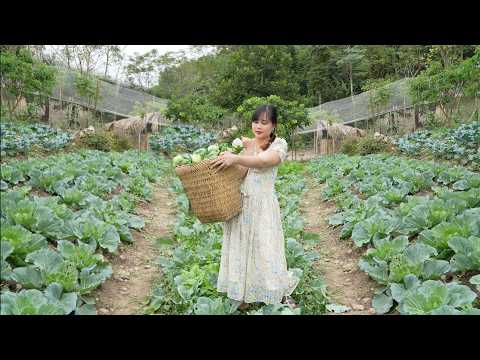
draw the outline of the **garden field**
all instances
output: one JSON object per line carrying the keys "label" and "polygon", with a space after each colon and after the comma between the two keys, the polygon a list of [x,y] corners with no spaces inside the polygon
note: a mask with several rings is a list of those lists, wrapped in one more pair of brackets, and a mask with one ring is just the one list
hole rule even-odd
{"label": "garden field", "polygon": [[[177,152],[208,145],[214,138],[190,126],[168,129],[169,135],[160,142],[153,137],[154,150],[146,152],[132,150],[121,152],[80,149],[66,153],[17,159],[13,156],[1,164],[2,288],[2,314],[70,314],[121,313],[126,310],[142,314],[280,315],[354,313],[399,314],[478,314],[480,277],[480,174],[463,166],[384,153],[361,156],[340,154],[322,157],[305,162],[287,161],[280,166],[276,183],[276,191],[281,209],[288,267],[302,280],[292,295],[300,307],[293,310],[285,305],[256,305],[248,310],[238,310],[239,303],[216,291],[222,236],[222,223],[203,224],[190,212],[188,199],[179,180],[174,174],[170,158]],[[347,248],[352,267],[338,277],[355,277],[364,272],[374,286],[359,295],[361,285],[350,282],[329,283],[332,269],[326,266],[336,247],[322,246],[325,236]],[[150,229],[147,251],[133,243],[146,224],[176,203],[169,225]],[[304,207],[321,212],[332,207],[324,226],[308,227]],[[134,258],[139,251],[149,252],[148,279],[137,274],[139,263],[129,263],[127,256]],[[137,297],[137,305],[127,306],[114,303],[131,296]],[[351,294],[348,298],[337,297],[333,288],[341,286]],[[24,147],[22,137],[31,138],[31,133],[22,129],[15,142]],[[478,126],[468,135],[478,143]],[[158,202],[168,199],[157,194],[169,192],[170,205]],[[411,136],[398,141],[402,152]],[[315,190],[320,194],[316,201],[311,195]],[[156,212],[138,211],[143,207]],[[149,220],[137,214],[150,215]]]}
{"label": "garden field", "polygon": [[[480,47],[476,45],[196,45],[178,52],[153,48],[143,53],[130,53],[131,45],[0,45],[1,84],[0,133],[0,315],[367,315],[480,315]],[[288,147],[286,160],[280,163],[273,190],[280,208],[287,266],[300,281],[286,304],[240,303],[217,291],[224,226],[224,222],[202,223],[199,209],[208,212],[207,205],[197,207],[185,177],[198,175],[210,161],[229,151],[218,163],[222,166],[235,161],[254,136],[258,146],[270,139],[281,148]],[[196,181],[225,181],[221,176],[211,173]],[[241,200],[237,193],[223,198]],[[212,193],[200,189],[201,197]]]}

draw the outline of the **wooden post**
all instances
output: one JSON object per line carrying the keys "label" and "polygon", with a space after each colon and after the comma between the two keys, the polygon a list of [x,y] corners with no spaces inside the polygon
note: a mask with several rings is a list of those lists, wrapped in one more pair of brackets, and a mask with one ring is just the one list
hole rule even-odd
{"label": "wooden post", "polygon": [[291,136],[292,146],[292,160],[296,159],[295,158],[295,146],[294,139],[294,135],[293,132]]}
{"label": "wooden post", "polygon": [[48,123],[49,125],[50,123],[50,99],[47,97],[45,105],[45,111],[43,117],[43,121]]}
{"label": "wooden post", "polygon": [[414,117],[415,121],[414,122],[414,130],[416,130],[421,127],[419,113],[418,107],[416,106],[414,106]]}

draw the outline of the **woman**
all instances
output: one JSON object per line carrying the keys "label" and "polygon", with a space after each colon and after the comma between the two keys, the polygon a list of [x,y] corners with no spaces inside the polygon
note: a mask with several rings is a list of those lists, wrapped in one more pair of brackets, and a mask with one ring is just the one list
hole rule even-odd
{"label": "woman", "polygon": [[225,292],[229,298],[242,302],[239,309],[246,309],[249,303],[260,302],[271,304],[283,302],[292,307],[297,307],[290,296],[300,280],[287,270],[285,245],[279,205],[274,186],[278,165],[287,158],[287,144],[284,139],[275,136],[275,128],[277,124],[277,109],[271,105],[264,105],[257,108],[252,118],[252,131],[255,135],[254,139],[243,138],[244,150],[238,155],[227,152],[222,153],[213,163],[218,172],[230,166],[239,166],[246,175],[241,186],[243,204],[241,213],[223,224],[224,233],[223,237],[221,261],[217,287],[218,292]]}

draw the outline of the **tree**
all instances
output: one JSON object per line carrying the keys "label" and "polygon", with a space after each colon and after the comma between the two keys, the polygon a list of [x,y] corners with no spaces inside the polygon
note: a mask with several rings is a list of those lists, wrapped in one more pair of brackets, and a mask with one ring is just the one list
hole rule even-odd
{"label": "tree", "polygon": [[52,91],[55,83],[56,72],[54,68],[50,67],[35,59],[30,51],[24,48],[17,48],[14,52],[1,50],[0,54],[1,76],[1,89],[2,105],[5,103],[9,114],[12,118],[17,117],[16,111],[21,99],[26,99],[29,113],[38,107],[45,103]]}
{"label": "tree", "polygon": [[337,64],[337,61],[341,50],[338,46],[322,45],[313,45],[303,49],[304,51],[300,53],[303,57],[300,61],[302,64],[300,77],[302,81],[306,83],[307,91],[306,96],[310,97],[310,105],[313,106],[332,100],[348,96],[348,86],[341,75],[341,70]]}
{"label": "tree", "polygon": [[356,72],[364,72],[366,63],[365,60],[365,55],[366,49],[360,47],[356,45],[352,46],[349,45],[343,49],[343,53],[339,60],[337,60],[337,65],[341,66],[347,73],[349,78],[350,84],[350,93],[353,101],[354,90],[353,83],[353,74]]}
{"label": "tree", "polygon": [[247,127],[249,127],[251,119],[257,107],[264,104],[271,104],[277,106],[278,116],[278,123],[276,133],[280,136],[292,141],[294,132],[294,130],[301,126],[306,126],[310,124],[310,119],[304,105],[296,101],[288,101],[276,95],[272,95],[267,97],[253,97],[245,100],[235,111],[242,116],[246,121]]}
{"label": "tree", "polygon": [[439,46],[432,49],[427,68],[418,76],[409,82],[409,91],[415,104],[428,104],[433,103],[438,105],[444,116],[448,124],[452,125],[454,117],[458,113],[460,102],[465,96],[477,97],[480,93],[480,46],[477,47],[473,56],[467,59],[462,61],[463,56],[458,49],[446,48]]}
{"label": "tree", "polygon": [[127,78],[131,85],[138,87],[144,90],[147,90],[151,88],[158,77],[159,71],[159,57],[158,52],[155,48],[143,54],[134,53],[134,56],[129,57],[129,63],[125,66],[125,71]]}
{"label": "tree", "polygon": [[97,94],[97,81],[94,77],[85,75],[78,73],[75,78],[74,82],[74,86],[78,94],[79,95],[87,99],[87,103],[89,107],[91,106],[93,101],[94,101]]}
{"label": "tree", "polygon": [[255,96],[265,97],[273,93],[291,101],[299,97],[299,87],[294,70],[295,47],[288,45],[239,45],[235,47],[224,49],[219,52],[218,73],[212,94],[212,98],[217,105],[233,110],[247,98]]}
{"label": "tree", "polygon": [[395,63],[394,62],[395,72],[398,77],[406,77],[411,78],[416,76],[421,71],[425,69],[428,51],[430,47],[422,45],[402,45],[398,46],[396,54],[397,55]]}
{"label": "tree", "polygon": [[102,74],[107,77],[110,66],[116,64],[118,66],[123,59],[123,50],[117,45],[51,45],[42,49],[41,54],[43,60],[58,66],[63,66],[70,70],[75,70],[79,72],[83,75]]}
{"label": "tree", "polygon": [[57,62],[64,65],[69,69],[78,71],[82,74],[92,74],[97,67],[102,61],[105,55],[105,45],[61,45],[59,46],[54,46],[52,50],[53,50]]}
{"label": "tree", "polygon": [[226,110],[211,103],[208,98],[204,95],[194,93],[187,96],[171,99],[168,104],[167,109],[165,113],[167,118],[172,119],[212,126],[213,125],[218,125],[219,121],[226,115]]}
{"label": "tree", "polygon": [[387,78],[388,79],[370,79],[366,81],[362,88],[363,91],[370,91],[368,101],[368,107],[371,113],[374,115],[380,111],[382,107],[388,105],[391,99],[393,92],[391,86],[391,80]]}
{"label": "tree", "polygon": [[[98,79],[93,76],[89,75],[84,75],[80,73],[77,73],[74,82],[74,86],[78,94],[82,97],[87,99],[87,106],[97,111],[98,100],[101,98],[100,93],[100,84]],[[88,117],[87,119],[87,127],[89,126]]]}
{"label": "tree", "polygon": [[117,64],[117,65],[123,60],[123,56],[121,48],[117,45],[107,45],[104,47],[105,59],[105,64],[104,77],[108,77],[108,71],[109,67],[113,64]]}

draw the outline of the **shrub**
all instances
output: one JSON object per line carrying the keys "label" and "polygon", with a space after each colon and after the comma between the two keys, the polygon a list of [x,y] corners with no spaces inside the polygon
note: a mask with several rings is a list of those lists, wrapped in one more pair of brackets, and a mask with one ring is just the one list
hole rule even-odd
{"label": "shrub", "polygon": [[199,94],[191,94],[186,96],[175,98],[171,98],[165,111],[166,118],[187,122],[206,125],[218,125],[219,123],[226,113],[225,109],[217,106],[212,103],[207,96]]}
{"label": "shrub", "polygon": [[358,153],[358,145],[359,139],[354,137],[349,137],[345,139],[344,139],[341,146],[341,153],[347,154],[348,155],[354,155]]}
{"label": "shrub", "polygon": [[113,141],[113,143],[112,150],[120,152],[132,149],[133,148],[131,143],[127,137],[114,133],[112,133]]}
{"label": "shrub", "polygon": [[367,136],[359,139],[356,146],[357,152],[360,155],[366,155],[375,153],[386,152],[388,151],[388,145],[381,140],[375,138],[371,135]]}
{"label": "shrub", "polygon": [[82,147],[103,151],[111,151],[115,145],[115,141],[114,136],[112,133],[101,130],[98,130],[93,133],[88,133],[78,140],[78,145]]}

